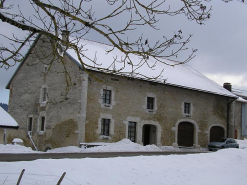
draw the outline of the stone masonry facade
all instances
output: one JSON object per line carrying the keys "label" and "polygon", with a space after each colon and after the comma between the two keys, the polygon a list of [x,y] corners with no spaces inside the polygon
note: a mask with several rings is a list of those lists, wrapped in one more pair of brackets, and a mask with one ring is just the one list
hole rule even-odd
{"label": "stone masonry facade", "polygon": [[[83,142],[116,142],[129,137],[133,133],[134,142],[141,144],[171,145],[178,146],[183,134],[183,129],[187,130],[187,126],[192,125],[191,136],[194,147],[206,147],[210,139],[210,131],[213,126],[221,127],[224,131],[224,136],[226,136],[227,130],[227,105],[229,101],[229,97],[163,84],[155,83],[155,82],[104,73],[91,70],[83,71],[69,56],[65,56],[63,62],[56,60],[50,65],[52,58],[48,56],[52,49],[48,39],[41,36],[30,50],[26,58],[17,71],[9,86],[10,91],[9,112],[16,120],[19,124],[19,131],[9,131],[7,138],[8,142],[17,137],[23,139],[26,146],[32,146],[28,133],[30,134],[35,144],[39,150],[46,150],[50,148],[54,148],[74,145],[78,146]],[[103,102],[106,97],[111,98],[108,103]],[[67,92],[68,99],[64,100],[62,99]],[[65,75],[65,67],[66,67],[69,77]],[[186,123],[184,127],[180,127],[181,123]],[[130,128],[130,123],[135,125]],[[151,108],[148,107],[151,101]],[[144,138],[148,137],[148,141]]]}

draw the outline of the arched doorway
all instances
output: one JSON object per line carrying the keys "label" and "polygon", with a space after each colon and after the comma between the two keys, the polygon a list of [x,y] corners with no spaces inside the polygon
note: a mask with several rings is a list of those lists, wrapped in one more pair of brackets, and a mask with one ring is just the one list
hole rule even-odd
{"label": "arched doorway", "polygon": [[180,146],[184,146],[189,147],[193,146],[194,142],[194,125],[192,123],[188,122],[181,122],[180,124],[179,122],[178,129],[178,145]]}
{"label": "arched doorway", "polygon": [[211,126],[210,133],[210,142],[217,141],[221,138],[224,137],[224,128],[220,126],[213,126],[212,128]]}
{"label": "arched doorway", "polygon": [[157,142],[156,140],[157,136],[156,138],[157,133],[156,135],[157,130],[155,125],[145,124],[144,126],[143,124],[142,137],[142,141],[144,146],[154,144],[158,143]]}

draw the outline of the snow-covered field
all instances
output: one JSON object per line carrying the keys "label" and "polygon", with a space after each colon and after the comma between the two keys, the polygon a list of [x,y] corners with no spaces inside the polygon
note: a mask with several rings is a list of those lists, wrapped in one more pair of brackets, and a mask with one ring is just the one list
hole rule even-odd
{"label": "snow-covered field", "polygon": [[[61,175],[66,172],[65,178],[61,183],[65,185],[69,184],[98,185],[127,185],[131,184],[140,185],[163,185],[231,185],[235,184],[242,185],[247,185],[247,140],[239,141],[241,149],[226,149],[216,152],[197,154],[180,155],[158,156],[119,157],[113,158],[104,158],[66,159],[43,159],[33,161],[13,162],[0,162],[0,185],[16,184],[21,170],[25,169],[21,184],[37,185],[41,184],[43,185],[56,184]],[[174,150],[172,147],[165,147],[159,148],[155,146],[148,146],[144,147],[126,140],[123,140],[117,143],[104,146],[87,149],[82,149],[75,147],[68,147],[50,150],[49,152],[57,153],[72,152],[125,151],[143,151]],[[17,145],[0,145],[0,153],[26,153],[35,152],[28,148]]]}

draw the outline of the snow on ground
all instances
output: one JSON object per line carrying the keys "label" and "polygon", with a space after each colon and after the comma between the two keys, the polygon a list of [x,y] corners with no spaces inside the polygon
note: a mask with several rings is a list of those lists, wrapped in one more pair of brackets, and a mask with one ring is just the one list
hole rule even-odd
{"label": "snow on ground", "polygon": [[128,152],[147,151],[162,151],[160,148],[155,145],[151,145],[143,146],[139,144],[133,142],[128,139],[124,139],[120,141],[115,143],[90,143],[96,145],[102,145],[85,149],[84,147],[80,148],[76,147],[67,147],[55,149],[47,151],[47,152],[52,153],[64,153],[64,151],[71,152],[69,151],[78,152],[88,153],[95,152]]}
{"label": "snow on ground", "polygon": [[0,144],[0,153],[37,153],[38,151],[31,150],[33,149],[31,147],[27,147],[16,144],[15,145],[11,144],[5,144],[7,145]]}
{"label": "snow on ground", "polygon": [[239,145],[239,148],[242,149],[247,149],[247,139],[243,139],[245,140],[236,140]]}
{"label": "snow on ground", "polygon": [[[42,159],[33,161],[13,162],[0,162],[0,184],[5,185],[16,184],[22,168],[26,170],[21,181],[21,185],[27,184],[31,185],[52,184],[56,184],[63,173],[66,172],[65,178],[62,182],[63,185],[73,184],[98,185],[124,185],[128,184],[141,185],[159,184],[170,185],[230,185],[235,184],[242,185],[246,185],[247,179],[247,140],[237,140],[240,145],[240,149],[226,149],[215,152],[196,154],[180,155],[158,156],[119,157],[111,158],[96,158],[74,159]],[[85,149],[71,146],[62,148],[54,149],[48,152],[58,153],[73,152],[85,152],[127,151],[160,151],[161,149],[167,151],[181,151],[186,149],[175,149],[172,147],[163,147],[159,148],[153,145],[144,147],[125,139],[119,142],[108,144],[103,146]],[[35,152],[28,148],[23,146],[17,145],[0,145],[0,153],[26,153]]]}
{"label": "snow on ground", "polygon": [[120,141],[119,142],[110,144],[110,145],[94,147],[92,148],[88,148],[84,151],[87,152],[103,152],[105,151],[112,152],[131,151],[135,152],[136,151],[163,151],[160,148],[155,145],[151,145],[143,146],[139,144],[131,142],[131,141],[127,139],[124,139]]}
{"label": "snow on ground", "polygon": [[[96,145],[102,145],[100,146],[96,146],[91,148],[87,148],[85,149],[84,147],[80,148],[76,146],[72,146],[57,148],[50,150],[47,151],[47,153],[82,153],[101,152],[136,152],[141,151],[145,152],[152,151],[173,151],[177,152],[182,151],[207,151],[207,149],[205,148],[198,149],[184,148],[175,148],[171,146],[164,146],[158,147],[155,145],[151,145],[143,146],[139,144],[131,142],[129,139],[124,139],[120,141],[115,143],[90,143]],[[10,144],[4,145],[0,144],[0,153],[41,153],[43,152],[33,150],[29,147],[22,146],[17,144],[14,145]],[[239,144],[240,145],[240,149],[247,149],[247,139],[243,140],[236,140]]]}
{"label": "snow on ground", "polygon": [[111,158],[96,158],[74,159],[42,159],[33,161],[13,162],[0,162],[0,184],[7,185],[12,184],[16,184],[20,173],[22,169],[26,169],[20,185],[26,184],[33,185],[45,184],[47,185],[56,183],[61,175],[66,172],[65,178],[62,182],[63,185],[71,184],[92,185],[127,185],[131,184],[138,185],[149,185],[151,184],[158,185],[231,185],[235,184],[242,185],[246,185],[247,179],[247,175],[246,171],[247,167],[247,149],[225,149],[216,152],[197,154],[180,155],[158,156],[119,157]]}
{"label": "snow on ground", "polygon": [[[120,141],[115,143],[92,143],[95,145],[103,145],[85,149],[84,147],[80,148],[76,146],[72,146],[57,148],[50,150],[47,151],[47,153],[79,153],[100,152],[128,152],[149,151],[161,151],[163,150],[155,145],[151,145],[143,146],[139,144],[131,142],[129,139],[124,139]],[[9,145],[4,145],[0,144],[0,153],[31,153],[33,152],[38,153],[36,152],[43,153],[38,151],[34,151],[29,147],[27,147],[15,144],[16,145],[7,144]]]}

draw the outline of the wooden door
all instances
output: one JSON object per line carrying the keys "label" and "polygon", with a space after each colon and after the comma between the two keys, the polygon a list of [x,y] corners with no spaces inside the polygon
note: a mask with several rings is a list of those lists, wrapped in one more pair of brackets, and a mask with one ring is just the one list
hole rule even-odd
{"label": "wooden door", "polygon": [[221,138],[224,137],[224,129],[222,127],[218,126],[213,126],[210,130],[210,142],[217,141]]}
{"label": "wooden door", "polygon": [[180,146],[184,146],[189,147],[193,146],[194,142],[194,127],[192,123],[188,122],[181,122],[180,124],[179,122],[178,129],[178,145]]}

